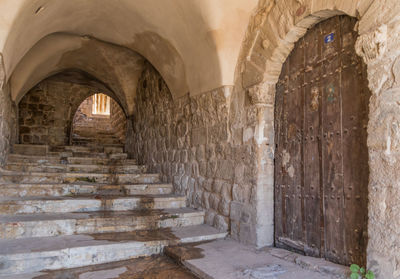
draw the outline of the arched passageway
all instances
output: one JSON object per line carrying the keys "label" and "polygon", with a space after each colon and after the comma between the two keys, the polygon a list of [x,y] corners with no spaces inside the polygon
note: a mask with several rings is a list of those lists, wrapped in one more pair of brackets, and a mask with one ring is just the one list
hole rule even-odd
{"label": "arched passageway", "polygon": [[[21,238],[76,234],[63,218],[41,222],[25,222],[17,215],[32,210],[36,221],[48,208],[74,214],[76,210],[117,211],[191,206],[197,217],[187,219],[155,214],[145,228],[153,230],[155,225],[164,224],[181,231],[187,225],[204,225],[210,233],[215,229],[227,233],[234,239],[260,247],[277,245],[340,263],[366,262],[365,220],[368,211],[368,264],[381,278],[396,278],[400,275],[399,234],[399,208],[400,114],[400,73],[398,43],[400,6],[395,0],[379,1],[370,0],[326,1],[312,0],[264,1],[214,0],[194,1],[172,0],[161,5],[158,1],[101,1],[56,1],[2,0],[0,7],[7,14],[0,25],[0,169],[1,206],[12,218],[8,238]],[[127,118],[125,148],[105,149],[71,145],[73,133],[93,125],[86,122],[94,116],[80,110],[73,128],[75,113],[83,101],[97,92],[103,92],[118,102]],[[52,254],[59,268],[114,261],[115,250],[126,260],[136,251],[127,241],[114,250],[100,248],[103,258],[94,249],[76,260],[74,251],[65,245]],[[135,231],[139,224],[119,212],[109,215],[98,213],[93,219],[93,226],[86,226],[86,219],[73,228],[90,233],[108,233],[102,240],[115,240],[125,230]],[[367,93],[360,99],[359,89],[343,90],[358,81],[356,55],[345,53],[350,45],[367,62],[369,85],[372,92],[368,125],[363,111],[368,106]],[[325,29],[316,35],[312,31],[302,38],[316,24],[333,16],[345,14],[357,18],[352,35],[342,34],[343,29]],[[39,249],[34,248],[25,261],[8,262],[0,267],[0,275],[13,272],[12,268],[21,268],[20,273],[49,269],[47,262],[37,263]],[[91,78],[66,75],[55,79],[51,76],[68,70],[87,73]],[[276,88],[283,64],[299,38],[296,49],[288,59]],[[366,137],[364,124],[368,126],[368,149],[366,154]],[[319,38],[306,45],[307,38],[314,35]],[[49,242],[33,240],[42,248]],[[301,98],[290,98],[293,92],[300,92]],[[349,106],[360,114],[349,115]],[[324,48],[334,52],[322,57]],[[40,158],[28,156],[41,150]],[[292,61],[300,61],[299,67],[292,67]],[[75,144],[87,144],[81,140],[77,136]],[[281,139],[280,130],[289,140]],[[16,254],[6,252],[11,260]],[[274,119],[275,101],[278,115]],[[363,188],[368,177],[368,189]],[[370,201],[366,210],[366,195]],[[134,195],[148,195],[139,199]],[[58,146],[49,151],[48,146]]]}
{"label": "arched passageway", "polygon": [[83,101],[80,105],[75,114],[72,122],[71,143],[74,145],[88,145],[93,144],[102,145],[124,145],[126,137],[126,128],[127,122],[126,117],[122,109],[116,101],[107,95],[100,93],[96,93]]}
{"label": "arched passageway", "polygon": [[[52,76],[42,81],[31,89],[22,98],[18,105],[18,138],[20,144],[29,144],[55,146],[64,146],[72,143],[73,139],[72,135],[74,119],[80,123],[74,123],[85,125],[84,121],[79,122],[76,118],[83,120],[83,114],[75,114],[86,98],[91,103],[91,96],[97,92],[104,92],[107,94],[108,102],[109,115],[99,115],[93,119],[104,119],[114,122],[104,128],[109,129],[108,133],[115,134],[118,141],[122,145],[125,141],[126,125],[126,114],[119,102],[115,101],[116,95],[99,81],[93,79],[92,77],[81,72],[73,71],[67,71]],[[94,125],[87,124],[87,129]]]}

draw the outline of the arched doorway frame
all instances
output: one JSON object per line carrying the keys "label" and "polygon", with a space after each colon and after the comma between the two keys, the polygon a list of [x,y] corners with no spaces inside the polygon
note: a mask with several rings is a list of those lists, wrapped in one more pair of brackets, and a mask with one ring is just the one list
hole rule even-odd
{"label": "arched doorway frame", "polygon": [[[356,45],[356,51],[364,60],[368,67],[368,81],[373,96],[381,91],[383,85],[371,76],[377,72],[371,71],[371,65],[382,59],[386,52],[387,25],[372,25],[374,14],[373,0],[362,3],[356,0],[348,1],[325,1],[319,4],[314,1],[304,1],[293,1],[292,5],[285,3],[286,10],[276,4],[266,4],[259,8],[250,24],[249,31],[243,50],[244,70],[241,74],[242,85],[248,93],[252,104],[256,108],[258,121],[255,135],[257,147],[257,166],[256,189],[257,212],[256,220],[257,246],[273,246],[274,240],[274,125],[275,88],[284,63],[298,40],[304,36],[308,29],[320,22],[337,15],[347,15],[358,19],[357,30],[359,35]],[[369,266],[375,259],[370,254],[371,248],[369,243],[367,250],[367,257]],[[369,169],[371,169],[371,146],[370,135],[368,135]],[[371,127],[371,118],[376,119],[376,115],[370,109],[369,116],[370,120],[368,126],[369,134]],[[370,199],[373,188],[371,176],[374,172],[370,171],[370,181],[368,186]],[[376,210],[373,206],[369,205],[368,210],[368,216],[374,215]],[[377,267],[384,261],[379,260]],[[369,20],[363,20],[365,15]],[[371,221],[367,224],[370,229]],[[369,235],[369,239],[376,237]]]}
{"label": "arched doorway frame", "polygon": [[110,92],[96,92],[96,90],[88,92],[89,93],[85,95],[85,97],[80,98],[79,102],[77,102],[78,106],[73,107],[72,110],[71,117],[69,123],[70,123],[70,127],[68,129],[68,139],[70,144],[72,144],[72,137],[74,126],[73,124],[74,120],[79,108],[85,100],[89,98],[94,96],[95,94],[99,93],[103,94],[107,96],[118,105],[121,110],[124,114],[126,118],[127,123],[128,125],[129,116],[128,118],[127,112],[121,104],[120,100],[113,94],[108,93]]}

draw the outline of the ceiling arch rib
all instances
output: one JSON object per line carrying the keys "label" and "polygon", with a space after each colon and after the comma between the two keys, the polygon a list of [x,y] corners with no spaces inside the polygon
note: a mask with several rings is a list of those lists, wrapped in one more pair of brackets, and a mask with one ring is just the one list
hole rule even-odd
{"label": "ceiling arch rib", "polygon": [[[120,96],[113,91],[109,86],[88,73],[77,69],[64,69],[58,73],[54,73],[50,75],[45,79],[46,81],[59,82],[69,83],[84,86],[91,89],[91,95],[98,93],[102,93],[109,96],[118,103],[128,117],[129,113],[128,108],[125,101],[124,96]],[[80,103],[84,100],[83,98]]]}
{"label": "ceiling arch rib", "polygon": [[24,94],[39,82],[54,74],[69,69],[77,69],[87,73],[106,84],[118,97],[123,102],[131,114],[133,110],[133,105],[138,79],[141,73],[144,61],[143,57],[128,49],[117,46],[86,37],[80,37],[61,33],[50,35],[44,38],[33,47],[24,57],[15,70],[10,80],[12,96],[13,100],[18,102]]}

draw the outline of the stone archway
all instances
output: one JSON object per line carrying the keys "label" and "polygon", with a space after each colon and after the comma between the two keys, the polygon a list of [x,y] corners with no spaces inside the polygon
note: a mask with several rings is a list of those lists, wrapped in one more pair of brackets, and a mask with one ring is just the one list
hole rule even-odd
{"label": "stone archway", "polygon": [[[362,3],[358,1],[349,1],[345,3],[340,1],[317,4],[312,1],[292,1],[291,3],[281,2],[261,5],[249,27],[247,38],[243,46],[242,59],[243,63],[240,81],[248,93],[252,104],[258,115],[258,121],[255,134],[257,145],[257,156],[256,160],[257,170],[256,180],[257,194],[257,226],[257,246],[274,245],[274,211],[273,206],[274,196],[273,192],[274,178],[274,116],[275,86],[281,72],[282,65],[293,48],[294,44],[304,35],[308,28],[319,22],[332,16],[344,14],[358,18],[360,23],[356,27],[359,35],[356,45],[357,54],[361,56],[368,65],[368,75],[369,87],[374,95],[381,91],[387,77],[383,74],[376,77],[372,73],[377,73],[374,67],[386,58],[387,40],[388,33],[386,25],[372,26],[368,23],[375,17],[379,5],[370,1]],[[370,220],[368,224],[369,236],[369,242],[367,252],[367,263],[381,267],[384,258],[376,248],[372,248],[373,243],[387,243],[369,229],[376,226]],[[371,154],[375,154],[371,148],[371,139],[377,137],[370,135],[371,126],[377,127],[373,122],[379,118],[376,114],[379,110],[369,112],[370,117],[368,141],[370,170],[374,164],[371,160]],[[370,177],[369,192],[377,190],[373,187],[381,178],[374,179],[372,170]],[[369,218],[376,216],[376,205],[370,205],[368,211]],[[391,66],[395,59],[387,59]],[[370,199],[376,200],[375,196],[370,195]],[[371,104],[377,102],[371,100]]]}
{"label": "stone archway", "polygon": [[126,116],[121,106],[111,97],[102,93],[97,93],[88,97],[79,104],[79,107],[75,108],[71,121],[70,144],[77,145],[97,144],[108,145],[124,145],[126,140],[127,122]]}

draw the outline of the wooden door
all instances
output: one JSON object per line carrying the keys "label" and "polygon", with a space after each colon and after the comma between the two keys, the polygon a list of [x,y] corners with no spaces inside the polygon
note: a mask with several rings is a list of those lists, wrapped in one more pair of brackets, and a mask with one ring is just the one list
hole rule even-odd
{"label": "wooden door", "polygon": [[360,57],[356,55],[354,47],[357,35],[354,31],[356,19],[345,16],[336,16],[316,25],[301,39],[297,42],[294,49],[284,64],[280,78],[276,88],[275,127],[276,154],[275,161],[275,240],[276,246],[298,251],[310,256],[321,257],[340,264],[365,263],[367,239],[367,206],[369,170],[368,165],[367,135],[368,107],[370,92],[367,85],[366,67]]}

